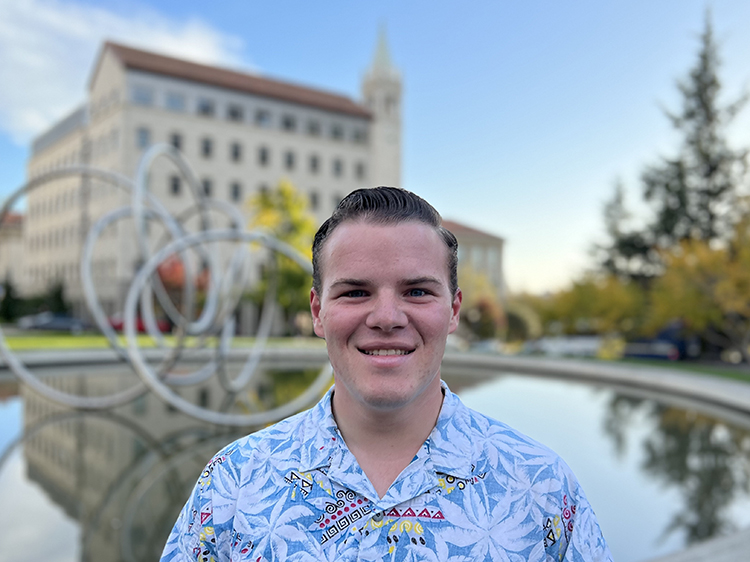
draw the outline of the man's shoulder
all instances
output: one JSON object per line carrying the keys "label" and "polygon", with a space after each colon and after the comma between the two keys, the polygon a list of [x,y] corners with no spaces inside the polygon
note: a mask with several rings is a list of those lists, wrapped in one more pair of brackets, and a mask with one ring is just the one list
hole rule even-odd
{"label": "man's shoulder", "polygon": [[311,421],[311,410],[306,410],[269,426],[244,436],[228,444],[217,453],[209,463],[228,463],[227,467],[240,468],[254,459],[258,460],[280,455],[289,458],[299,456],[300,448],[304,440],[304,430]]}
{"label": "man's shoulder", "polygon": [[465,425],[468,439],[473,445],[476,454],[486,455],[488,448],[516,456],[544,458],[548,464],[554,465],[563,464],[559,455],[551,449],[533,438],[501,421],[466,406],[459,402],[460,405],[458,409]]}

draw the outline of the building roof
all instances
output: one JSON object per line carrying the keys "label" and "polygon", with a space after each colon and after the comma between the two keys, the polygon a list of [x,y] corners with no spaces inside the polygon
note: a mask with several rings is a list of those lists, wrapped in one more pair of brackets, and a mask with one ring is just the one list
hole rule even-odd
{"label": "building roof", "polygon": [[24,215],[19,213],[12,212],[8,212],[3,219],[1,224],[9,226],[17,225],[21,225],[24,219]]}
{"label": "building roof", "polygon": [[451,220],[443,220],[441,225],[454,234],[457,238],[464,237],[471,237],[475,239],[482,239],[493,242],[504,242],[503,238],[462,224]]}
{"label": "building roof", "polygon": [[342,95],[218,67],[200,64],[129,47],[108,41],[104,45],[92,76],[92,83],[105,51],[109,49],[122,63],[126,68],[210,85],[274,99],[368,119],[372,117],[368,109],[349,98]]}
{"label": "building roof", "polygon": [[32,143],[32,155],[36,155],[49,147],[54,145],[61,139],[88,124],[88,106],[85,104],[75,109],[75,110],[35,138]]}

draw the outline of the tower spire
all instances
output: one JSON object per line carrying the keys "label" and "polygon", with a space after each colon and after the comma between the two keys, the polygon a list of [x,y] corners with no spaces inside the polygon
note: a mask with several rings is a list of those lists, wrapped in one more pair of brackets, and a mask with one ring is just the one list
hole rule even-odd
{"label": "tower spire", "polygon": [[362,93],[364,102],[371,112],[373,117],[370,129],[370,141],[372,149],[371,171],[367,178],[372,185],[380,185],[399,186],[401,181],[401,121],[402,83],[400,74],[392,63],[387,43],[385,26],[381,24],[374,56],[363,78]]}
{"label": "tower spire", "polygon": [[384,23],[379,26],[378,40],[373,60],[368,72],[374,77],[376,76],[397,78],[399,74],[392,62],[387,40],[386,27]]}

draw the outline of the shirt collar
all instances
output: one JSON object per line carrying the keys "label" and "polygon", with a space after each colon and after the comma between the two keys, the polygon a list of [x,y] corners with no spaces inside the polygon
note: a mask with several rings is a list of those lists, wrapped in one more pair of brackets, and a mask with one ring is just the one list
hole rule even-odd
{"label": "shirt collar", "polygon": [[471,437],[471,424],[469,410],[456,395],[451,392],[446,383],[442,380],[442,387],[444,394],[443,404],[435,427],[428,438],[427,444],[431,461],[434,471],[462,478],[468,478],[472,477],[474,452]]}
{"label": "shirt collar", "polygon": [[[470,417],[468,409],[443,381],[444,400],[437,422],[426,443],[430,462],[434,471],[462,478],[472,477],[474,452],[472,446]],[[331,401],[333,386],[320,401],[309,412],[309,419],[302,424],[300,435],[300,470],[307,472],[316,468],[330,465],[330,460],[336,451],[340,451],[343,441],[332,413]]]}
{"label": "shirt collar", "polygon": [[304,472],[330,465],[330,459],[339,448],[342,439],[333,416],[331,406],[331,399],[333,391],[332,386],[321,400],[309,411],[308,419],[303,422],[300,432],[300,470]]}

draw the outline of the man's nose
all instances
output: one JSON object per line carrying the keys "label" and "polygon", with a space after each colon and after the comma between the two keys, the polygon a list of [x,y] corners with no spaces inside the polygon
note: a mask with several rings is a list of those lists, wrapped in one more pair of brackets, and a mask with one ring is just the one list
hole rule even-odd
{"label": "man's nose", "polygon": [[381,293],[373,301],[373,306],[366,320],[366,325],[370,328],[377,328],[385,331],[389,331],[404,327],[408,322],[408,318],[403,308],[403,304],[397,295],[389,293]]}

